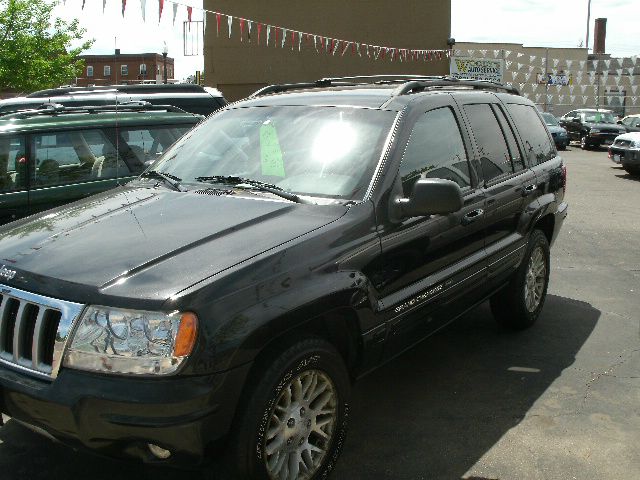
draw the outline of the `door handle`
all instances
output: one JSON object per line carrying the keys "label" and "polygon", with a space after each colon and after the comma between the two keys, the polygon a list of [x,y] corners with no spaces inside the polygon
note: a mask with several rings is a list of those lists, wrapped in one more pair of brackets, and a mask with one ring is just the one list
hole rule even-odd
{"label": "door handle", "polygon": [[524,196],[526,196],[536,191],[537,187],[537,185],[534,184],[526,186],[523,191]]}
{"label": "door handle", "polygon": [[470,212],[463,216],[461,221],[462,225],[468,225],[474,222],[480,218],[484,215],[484,210],[480,209],[477,209]]}

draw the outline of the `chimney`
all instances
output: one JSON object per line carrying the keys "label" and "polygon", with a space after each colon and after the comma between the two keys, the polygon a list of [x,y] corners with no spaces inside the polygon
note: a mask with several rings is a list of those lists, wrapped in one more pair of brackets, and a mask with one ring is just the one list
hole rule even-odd
{"label": "chimney", "polygon": [[606,37],[606,26],[607,18],[597,18],[595,22],[594,41],[593,54],[604,54],[606,49],[605,47]]}

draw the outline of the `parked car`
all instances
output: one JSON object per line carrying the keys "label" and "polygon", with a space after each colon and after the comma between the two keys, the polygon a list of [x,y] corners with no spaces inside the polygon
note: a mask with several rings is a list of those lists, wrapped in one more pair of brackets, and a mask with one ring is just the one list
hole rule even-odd
{"label": "parked car", "polygon": [[629,174],[636,175],[640,175],[640,132],[632,132],[618,136],[608,150],[609,158],[616,163],[621,165]]}
{"label": "parked car", "polygon": [[625,128],[627,133],[634,132],[640,132],[640,114],[636,114],[632,115],[629,115],[625,117],[618,122],[621,126]]}
{"label": "parked car", "polygon": [[561,127],[556,117],[549,113],[543,112],[542,111],[541,115],[547,127],[551,134],[553,139],[556,146],[559,150],[565,150],[569,144],[569,139],[567,131],[565,128]]}
{"label": "parked car", "polygon": [[411,76],[399,78],[386,76],[327,79],[305,84],[271,86],[218,112],[182,138],[136,180],[114,190],[0,228],[0,255],[3,260],[0,313],[0,411],[66,442],[113,456],[135,457],[156,463],[193,464],[217,456],[230,470],[230,478],[324,479],[335,465],[345,437],[350,407],[349,390],[354,380],[397,355],[489,298],[496,320],[507,329],[524,329],[534,324],[544,306],[550,270],[550,250],[568,213],[564,197],[566,169],[534,104],[511,87],[487,82]]}
{"label": "parked car", "polygon": [[139,174],[165,150],[201,120],[202,116],[186,113],[173,107],[136,104],[124,106],[77,108],[60,106],[20,112],[16,114],[0,116],[0,224],[86,197],[114,187],[130,180]]}
{"label": "parked car", "polygon": [[582,149],[587,149],[612,144],[615,137],[627,131],[616,124],[616,119],[613,113],[607,110],[585,109],[579,109],[567,113],[560,119],[560,125],[567,130],[570,140],[578,140]]}
{"label": "parked car", "polygon": [[187,112],[206,116],[227,104],[222,94],[216,89],[193,84],[134,84],[130,85],[99,86],[95,87],[66,87],[37,91],[25,97],[12,98],[0,101],[0,114],[30,108],[36,108],[45,104],[56,104],[73,107],[84,106],[100,106],[143,101],[155,105],[169,105],[177,107]]}

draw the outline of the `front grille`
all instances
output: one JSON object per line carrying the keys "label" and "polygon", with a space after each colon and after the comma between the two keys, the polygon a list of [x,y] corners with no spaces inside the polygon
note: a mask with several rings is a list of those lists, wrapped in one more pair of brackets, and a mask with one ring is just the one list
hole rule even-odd
{"label": "front grille", "polygon": [[82,311],[83,305],[63,301],[0,285],[0,363],[14,367],[40,377],[53,378],[57,376],[65,346],[72,324]]}

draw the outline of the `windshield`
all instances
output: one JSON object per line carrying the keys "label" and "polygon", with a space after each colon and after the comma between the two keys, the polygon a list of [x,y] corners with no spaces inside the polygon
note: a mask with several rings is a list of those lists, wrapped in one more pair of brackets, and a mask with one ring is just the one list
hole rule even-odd
{"label": "windshield", "polygon": [[608,112],[587,112],[582,114],[582,122],[595,123],[602,123],[615,124],[616,122],[615,118],[612,113]]}
{"label": "windshield", "polygon": [[549,126],[558,126],[559,124],[557,120],[552,114],[548,113],[541,113],[542,116],[546,125]]}
{"label": "windshield", "polygon": [[301,195],[342,199],[363,199],[381,155],[385,140],[396,116],[394,112],[348,107],[252,107],[227,110],[215,115],[185,136],[150,168],[181,179],[184,185],[203,177],[224,176],[245,178],[274,185],[284,190]]}

